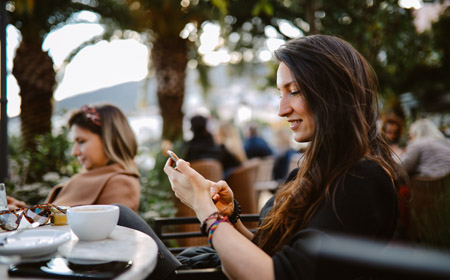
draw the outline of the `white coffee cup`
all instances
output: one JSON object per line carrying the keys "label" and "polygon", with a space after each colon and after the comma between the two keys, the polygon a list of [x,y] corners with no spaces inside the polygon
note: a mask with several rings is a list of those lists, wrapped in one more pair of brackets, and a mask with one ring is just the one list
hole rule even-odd
{"label": "white coffee cup", "polygon": [[72,207],[67,210],[67,217],[70,228],[81,241],[95,241],[107,239],[116,226],[119,218],[119,207],[114,205],[86,205],[80,206]]}

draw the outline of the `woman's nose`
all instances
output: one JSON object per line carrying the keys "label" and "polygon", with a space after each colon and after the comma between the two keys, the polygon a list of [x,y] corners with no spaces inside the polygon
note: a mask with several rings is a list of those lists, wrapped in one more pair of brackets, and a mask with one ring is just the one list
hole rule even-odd
{"label": "woman's nose", "polygon": [[78,144],[75,144],[72,149],[72,156],[78,156],[80,154],[80,150],[79,149]]}
{"label": "woman's nose", "polygon": [[288,115],[292,110],[292,109],[288,101],[288,97],[286,96],[282,96],[280,100],[279,108],[278,110],[278,114],[280,117],[284,117]]}

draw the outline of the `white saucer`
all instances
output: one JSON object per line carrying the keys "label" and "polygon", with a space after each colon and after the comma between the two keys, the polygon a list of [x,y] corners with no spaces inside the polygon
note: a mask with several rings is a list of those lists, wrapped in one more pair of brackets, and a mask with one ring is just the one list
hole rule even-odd
{"label": "white saucer", "polygon": [[[16,236],[11,237],[6,244],[0,247],[0,255],[19,255],[23,257],[31,257],[49,254],[55,252],[59,246],[71,240],[71,233],[66,231],[50,229],[41,229],[37,230],[27,230],[20,233]],[[6,235],[10,232],[0,234],[0,240]]]}

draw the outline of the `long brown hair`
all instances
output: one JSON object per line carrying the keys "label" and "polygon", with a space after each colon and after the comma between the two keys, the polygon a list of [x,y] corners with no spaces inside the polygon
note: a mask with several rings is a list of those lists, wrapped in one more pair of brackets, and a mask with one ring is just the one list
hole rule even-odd
{"label": "long brown hair", "polygon": [[71,116],[68,122],[69,127],[76,125],[89,130],[94,133],[100,136],[105,154],[111,162],[119,164],[126,170],[139,176],[139,173],[137,167],[134,161],[137,151],[138,146],[136,138],[127,118],[119,108],[110,104],[104,104],[97,106],[83,106],[82,109],[75,111]]}
{"label": "long brown hair", "polygon": [[324,199],[333,199],[333,192],[346,174],[363,157],[379,163],[394,181],[397,177],[397,164],[392,158],[388,145],[382,138],[377,129],[378,108],[377,103],[377,81],[375,73],[366,60],[349,44],[343,40],[333,36],[313,35],[289,41],[275,52],[277,59],[286,64],[297,83],[315,123],[315,130],[295,179],[280,187],[276,195],[273,207],[257,232],[255,240],[262,249],[271,255],[287,243],[292,234],[306,226]]}

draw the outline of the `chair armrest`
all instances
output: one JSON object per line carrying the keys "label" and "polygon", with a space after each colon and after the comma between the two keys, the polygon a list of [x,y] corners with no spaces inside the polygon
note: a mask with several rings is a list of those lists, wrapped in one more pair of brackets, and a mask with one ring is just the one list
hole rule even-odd
{"label": "chair armrest", "polygon": [[228,278],[223,274],[221,267],[216,267],[218,268],[210,268],[194,269],[176,270],[175,273],[175,279],[180,280],[196,280],[200,279],[205,280],[224,280]]}

